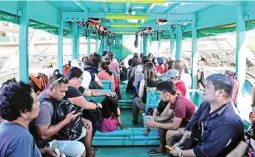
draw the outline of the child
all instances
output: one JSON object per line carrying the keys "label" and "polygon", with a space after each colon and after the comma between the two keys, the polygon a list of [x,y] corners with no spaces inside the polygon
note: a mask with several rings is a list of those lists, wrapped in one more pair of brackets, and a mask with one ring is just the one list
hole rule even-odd
{"label": "child", "polygon": [[102,118],[99,130],[102,132],[111,132],[119,128],[118,127],[119,125],[121,130],[126,129],[126,127],[122,124],[120,116],[120,109],[118,107],[118,96],[112,97],[107,96],[105,100],[101,103],[102,105]]}
{"label": "child", "polygon": [[[170,102],[166,102],[160,101],[158,107],[151,112],[153,112],[152,114],[150,113],[148,114],[147,112],[147,115],[152,115],[152,117],[156,122],[160,122],[162,123],[171,121],[172,119],[173,114],[171,115],[168,114],[170,113],[165,113],[165,108],[169,108],[170,107],[168,103]],[[144,136],[147,136],[149,134],[150,130],[148,127],[145,131],[144,129]]]}

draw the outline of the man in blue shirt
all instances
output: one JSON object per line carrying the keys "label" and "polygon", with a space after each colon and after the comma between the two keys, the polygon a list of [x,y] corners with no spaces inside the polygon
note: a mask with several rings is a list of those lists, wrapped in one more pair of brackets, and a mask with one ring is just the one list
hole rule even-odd
{"label": "man in blue shirt", "polygon": [[31,86],[22,82],[17,82],[14,80],[10,80],[3,84],[3,85],[0,89],[0,117],[4,120],[0,125],[0,157],[41,157],[41,153],[44,154],[49,154],[55,156],[57,156],[53,149],[49,148],[39,150],[35,143],[33,136],[29,132],[27,128],[31,120],[38,116],[39,108],[37,103],[37,99],[35,93],[32,89]]}
{"label": "man in blue shirt", "polygon": [[[175,149],[169,153],[175,156],[204,157],[224,157],[234,149],[244,137],[244,128],[243,123],[241,119],[235,112],[231,103],[231,97],[233,86],[233,82],[229,77],[222,74],[212,74],[207,79],[207,84],[204,90],[203,98],[205,102],[203,102],[193,116],[187,127],[184,135],[180,142],[176,143],[174,146]],[[189,135],[194,131],[199,129],[193,129],[195,128],[200,128],[200,134],[198,137],[198,141],[193,147],[189,148],[184,148],[188,150],[181,150],[179,147],[184,144]]]}

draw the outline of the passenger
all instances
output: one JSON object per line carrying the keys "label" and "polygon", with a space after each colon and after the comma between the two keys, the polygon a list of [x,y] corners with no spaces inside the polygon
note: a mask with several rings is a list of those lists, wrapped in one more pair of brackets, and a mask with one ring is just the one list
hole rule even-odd
{"label": "passenger", "polygon": [[[235,112],[231,103],[231,96],[233,88],[233,82],[228,76],[221,74],[212,74],[205,80],[207,81],[203,97],[205,101],[201,104],[199,108],[193,116],[186,129],[185,133],[183,137],[179,142],[174,145],[175,149],[171,153],[172,155],[177,156],[195,156],[204,157],[208,156],[213,157],[224,157],[235,148],[244,137],[244,128],[243,123],[241,119]],[[186,142],[187,136],[191,134],[192,145],[186,146],[184,151],[178,148]],[[194,142],[194,138],[198,138],[198,142]],[[202,131],[202,134],[199,132]],[[197,136],[194,135],[197,134]]]}
{"label": "passenger", "polygon": [[129,67],[128,76],[128,80],[129,78],[126,90],[126,92],[131,92],[135,93],[136,91],[135,87],[133,85],[134,80],[135,76],[134,75],[135,71],[134,73],[135,68],[139,63],[140,65],[140,62],[138,58],[132,58],[131,61],[131,66]]}
{"label": "passenger", "polygon": [[162,80],[165,81],[173,81],[173,82],[175,85],[177,94],[179,95],[186,96],[187,92],[187,88],[185,84],[182,80],[180,80],[179,70],[175,69],[171,69],[169,70],[162,76],[161,77]]}
{"label": "passenger", "polygon": [[76,67],[80,68],[83,72],[83,76],[84,76],[83,78],[82,85],[85,89],[89,89],[90,84],[92,80],[92,75],[96,76],[95,77],[95,81],[98,85],[99,86],[103,88],[102,82],[100,80],[97,75],[92,72],[87,71],[85,70],[84,72],[84,69],[86,69],[86,65],[84,66],[81,61],[77,59],[73,59],[71,62],[71,67]]}
{"label": "passenger", "polygon": [[[92,102],[88,102],[84,97],[85,96],[116,96],[116,94],[112,92],[105,92],[98,90],[90,90],[86,89],[81,86],[82,77],[83,77],[81,69],[80,69],[76,67],[72,67],[74,68],[70,69],[66,76],[69,82],[68,86],[68,90],[66,92],[66,97],[75,105],[81,108],[88,109],[94,109],[98,106],[96,104]],[[98,129],[98,125],[99,121],[96,121],[92,119],[89,119],[92,123],[93,130],[92,137],[94,137],[94,135],[97,129]],[[101,104],[98,105],[101,106]]]}
{"label": "passenger", "polygon": [[117,72],[114,73],[115,69],[110,66],[110,62],[103,62],[101,65],[103,70],[98,73],[98,76],[100,80],[109,80],[113,82],[113,87],[115,88],[113,88],[117,95],[118,95],[119,99],[121,98],[120,91],[120,87],[119,87],[120,85],[117,77],[114,76],[118,74],[114,74]]}
{"label": "passenger", "polygon": [[[88,156],[92,156],[91,147],[91,143],[89,146],[88,141],[91,141],[91,137],[92,133],[91,129],[86,129],[83,126],[83,131],[81,135],[78,139],[74,141],[62,140],[58,140],[53,137],[57,133],[80,114],[74,114],[74,112],[67,114],[65,119],[58,123],[53,125],[52,122],[54,111],[53,103],[44,99],[47,98],[54,101],[60,101],[64,97],[66,92],[68,88],[68,81],[63,77],[59,74],[60,75],[53,75],[48,81],[47,85],[46,90],[39,95],[38,99],[40,103],[40,111],[38,116],[35,120],[33,126],[35,126],[36,132],[35,136],[37,143],[41,144],[45,144],[49,143],[49,145],[60,150],[62,152],[68,156],[77,157],[85,156],[85,150],[84,146],[80,141],[76,141],[84,137],[84,141],[86,148],[86,153]],[[85,125],[91,125],[89,122]]]}
{"label": "passenger", "polygon": [[38,116],[39,108],[36,96],[30,85],[22,82],[16,82],[16,80],[9,80],[4,83],[0,90],[1,90],[0,95],[0,117],[2,117],[4,121],[0,124],[0,157],[18,157],[22,156],[29,157],[40,157],[43,155],[48,155],[57,156],[56,152],[51,148],[43,148],[39,150],[32,135],[29,133],[28,126],[31,121]]}
{"label": "passenger", "polygon": [[135,98],[132,105],[133,119],[133,124],[136,125],[138,124],[138,118],[139,110],[145,110],[146,108],[146,102],[147,92],[146,94],[147,87],[156,87],[158,82],[160,81],[159,77],[157,76],[155,70],[155,66],[152,64],[154,63],[147,63],[146,65],[145,63],[144,74],[144,78],[141,82],[139,88],[139,92],[137,97],[135,97]]}
{"label": "passenger", "polygon": [[[173,60],[171,60],[167,62],[166,66],[168,70],[173,69],[173,66],[175,65],[173,65],[175,61]],[[177,70],[178,70],[178,69],[177,68]]]}
{"label": "passenger", "polygon": [[152,62],[153,57],[154,57],[152,53],[150,53],[149,52],[148,57]]}
{"label": "passenger", "polygon": [[164,62],[164,58],[162,57],[161,57],[157,58],[157,60],[158,66],[157,64],[156,69],[157,73],[162,74],[163,74],[167,71],[167,67],[166,69]]}
{"label": "passenger", "polygon": [[122,123],[121,119],[121,115],[120,110],[118,106],[118,98],[116,97],[106,97],[106,98],[102,103],[102,109],[103,113],[102,115],[102,119],[100,123],[100,128],[98,129],[102,132],[110,132],[114,131],[119,128],[117,127],[119,126],[121,130],[126,129],[126,128]]}
{"label": "passenger", "polygon": [[183,96],[179,96],[177,95],[175,86],[173,82],[171,81],[163,81],[165,82],[160,82],[157,86],[157,90],[159,90],[161,99],[165,102],[169,102],[164,111],[163,112],[169,114],[167,115],[172,116],[173,113],[173,118],[171,123],[164,123],[156,122],[155,120],[151,119],[147,125],[148,128],[155,128],[155,127],[159,129],[160,143],[160,147],[152,150],[148,152],[148,156],[149,155],[163,154],[166,153],[165,142],[166,141],[168,145],[172,146],[174,143],[180,139],[184,133],[184,127],[185,127],[192,116],[195,110],[195,106],[190,100]]}
{"label": "passenger", "polygon": [[92,59],[90,63],[91,67],[88,67],[83,70],[87,71],[91,71],[96,74],[99,72],[100,65],[102,60],[100,55],[98,54],[94,54]]}
{"label": "passenger", "polygon": [[176,60],[174,63],[174,69],[175,69],[179,70],[180,74],[180,79],[185,82],[185,83],[187,87],[187,89],[190,89],[191,87],[191,78],[190,74],[184,72],[185,66],[184,62],[180,60]]}

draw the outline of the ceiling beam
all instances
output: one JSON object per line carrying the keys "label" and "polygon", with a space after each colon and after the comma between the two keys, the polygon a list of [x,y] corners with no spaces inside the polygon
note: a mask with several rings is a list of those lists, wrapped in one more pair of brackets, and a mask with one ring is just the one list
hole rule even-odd
{"label": "ceiling beam", "polygon": [[88,8],[82,1],[74,0],[72,1],[81,9],[85,12],[88,12]]}
{"label": "ceiling beam", "polygon": [[104,11],[104,12],[108,13],[109,11],[107,3],[103,2],[102,1],[101,6]]}
{"label": "ceiling beam", "polygon": [[181,6],[181,3],[176,3],[172,5],[165,13],[168,14],[173,10],[178,7]]}
{"label": "ceiling beam", "polygon": [[146,13],[150,13],[152,9],[157,5],[153,3],[154,4],[152,4],[147,8]]}
{"label": "ceiling beam", "polygon": [[126,3],[126,6],[125,13],[129,12],[130,4],[131,3]]}
{"label": "ceiling beam", "polygon": [[[68,21],[69,20],[65,18],[69,18],[70,21],[70,18],[82,18],[84,16],[84,12],[62,12],[63,17],[62,17],[64,21]],[[88,17],[91,18],[105,18],[106,16],[107,15],[127,15],[125,14],[116,13],[112,14],[106,14],[105,12],[93,12],[89,11],[88,13]],[[148,16],[148,19],[157,19],[159,18],[166,19],[166,14],[155,14],[149,13],[151,14],[142,13],[138,13],[140,14],[136,14],[136,16]]]}

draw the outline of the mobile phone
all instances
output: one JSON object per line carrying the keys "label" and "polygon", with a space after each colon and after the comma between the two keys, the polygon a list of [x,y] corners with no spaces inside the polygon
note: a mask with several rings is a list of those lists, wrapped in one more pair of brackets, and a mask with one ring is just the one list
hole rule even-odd
{"label": "mobile phone", "polygon": [[167,145],[164,146],[167,148],[171,151],[175,150],[174,149],[174,148]]}

